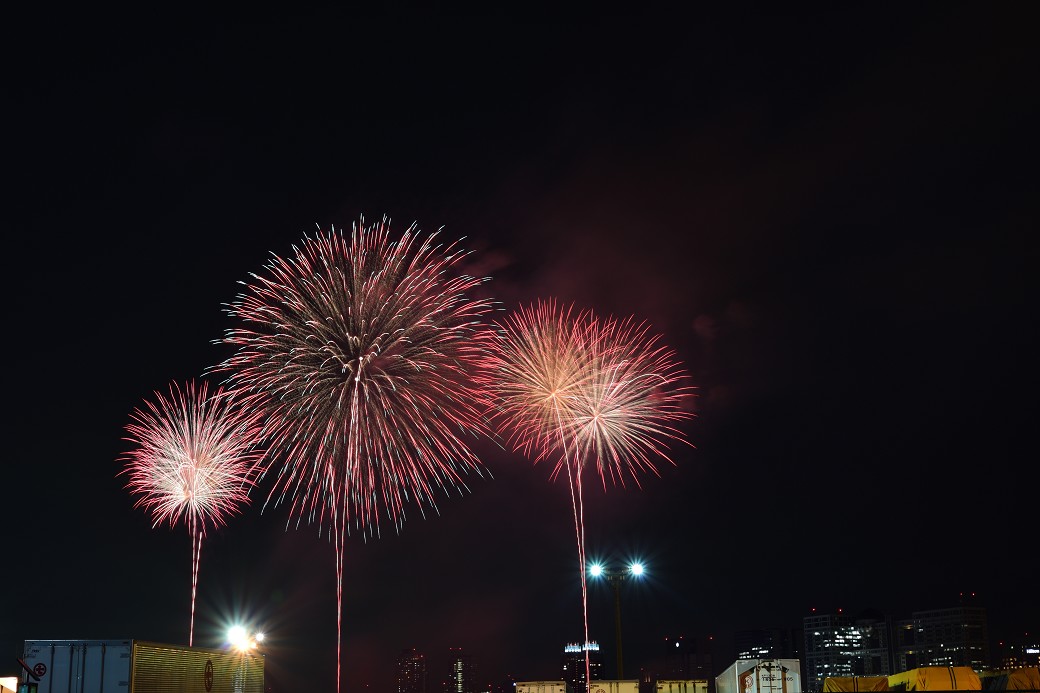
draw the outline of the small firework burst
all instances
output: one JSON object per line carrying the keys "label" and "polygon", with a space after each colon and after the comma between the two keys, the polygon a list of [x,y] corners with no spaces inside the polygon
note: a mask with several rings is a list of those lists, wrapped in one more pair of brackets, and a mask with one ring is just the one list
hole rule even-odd
{"label": "small firework burst", "polygon": [[648,324],[638,324],[632,319],[599,318],[589,311],[576,312],[572,307],[562,308],[553,301],[543,301],[519,310],[482,335],[488,350],[479,376],[486,389],[484,399],[491,407],[490,419],[515,449],[540,461],[559,453],[555,476],[568,459],[582,468],[591,463],[603,479],[623,484],[628,477],[637,483],[640,471],[656,472],[655,457],[671,461],[667,454],[668,442],[687,442],[676,424],[691,417],[687,403],[693,392],[673,352],[660,344],[660,337],[650,334]]}
{"label": "small firework burst", "polygon": [[189,646],[193,639],[194,612],[201,544],[207,528],[225,525],[228,518],[248,503],[249,492],[254,483],[259,455],[255,450],[256,436],[259,429],[257,416],[232,407],[220,388],[210,397],[205,381],[199,386],[190,381],[183,389],[176,383],[171,384],[169,396],[155,392],[156,399],[133,411],[126,438],[134,447],[122,458],[126,465],[121,473],[128,475],[127,488],[138,497],[133,507],[143,507],[152,517],[154,527],[167,522],[172,527],[183,521],[192,536],[192,589]]}

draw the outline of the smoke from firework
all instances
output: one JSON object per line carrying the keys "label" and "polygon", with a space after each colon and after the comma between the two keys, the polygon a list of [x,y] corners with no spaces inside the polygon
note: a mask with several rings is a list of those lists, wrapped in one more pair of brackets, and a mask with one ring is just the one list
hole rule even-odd
{"label": "smoke from firework", "polygon": [[205,381],[198,387],[190,381],[183,390],[175,383],[170,385],[170,396],[156,393],[156,401],[134,410],[126,430],[133,449],[124,456],[125,467],[122,472],[130,477],[126,487],[138,497],[134,507],[142,507],[152,515],[154,527],[167,521],[172,526],[183,520],[192,536],[192,589],[189,646],[193,639],[194,614],[201,544],[208,526],[223,526],[229,517],[248,503],[248,494],[253,485],[258,455],[254,449],[258,428],[257,416],[231,407],[220,388],[210,397]]}

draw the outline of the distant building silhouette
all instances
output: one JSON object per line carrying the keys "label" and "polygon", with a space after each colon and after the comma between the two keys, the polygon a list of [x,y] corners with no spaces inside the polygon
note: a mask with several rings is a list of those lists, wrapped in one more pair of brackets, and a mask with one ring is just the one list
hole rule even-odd
{"label": "distant building silhouette", "polygon": [[821,691],[825,677],[871,676],[888,675],[897,672],[893,668],[889,620],[879,614],[854,617],[839,613],[815,615],[803,618],[804,654],[803,688],[807,691]]}
{"label": "distant building silhouette", "polygon": [[517,678],[514,674],[507,674],[496,683],[494,682],[491,683],[490,693],[515,693]]}
{"label": "distant building silhouette", "polygon": [[659,642],[659,649],[655,649],[640,671],[639,678],[639,693],[658,693],[658,682],[663,681],[676,681],[699,680],[708,682],[708,693],[714,693],[714,680],[713,657],[711,649],[714,642],[710,637],[688,637],[680,636],[664,636]]}
{"label": "distant building silhouette", "polygon": [[876,676],[893,674],[927,666],[966,666],[978,671],[987,670],[991,664],[986,613],[983,607],[959,605],[955,607],[913,612],[910,618],[895,621],[876,612],[853,617],[843,614],[816,614],[803,618],[804,656],[803,686],[805,691],[820,691],[826,677]]}
{"label": "distant building silhouette", "polygon": [[450,659],[447,686],[447,693],[481,693],[476,678],[477,672],[475,661],[472,655],[463,652],[462,648],[449,648]]}
{"label": "distant building silhouette", "polygon": [[567,683],[571,693],[586,693],[587,689],[585,657],[587,650],[589,661],[589,674],[590,680],[600,680],[602,676],[602,663],[599,646],[596,641],[588,642],[585,647],[576,643],[566,645],[564,650],[561,667],[561,679]]}
{"label": "distant building silhouette", "polygon": [[1027,667],[1040,667],[1040,637],[1026,634],[1022,637],[996,643],[997,650],[994,654],[994,665],[996,669],[1005,670]]}
{"label": "distant building silhouette", "polygon": [[964,605],[948,608],[913,612],[911,618],[896,622],[893,633],[895,666],[897,671],[905,671],[922,666],[968,666],[976,670],[986,670],[991,664],[986,610],[981,607]]}
{"label": "distant building silhouette", "polygon": [[713,641],[709,638],[686,637],[680,636],[664,636],[659,642],[659,649],[655,649],[640,671],[640,692],[645,693],[655,693],[657,680],[685,680],[690,679],[707,680],[713,684],[714,679],[713,658],[711,648]]}
{"label": "distant building silhouette", "polygon": [[396,693],[428,693],[428,684],[427,661],[426,656],[413,648],[404,650],[398,661],[398,665],[396,677]]}
{"label": "distant building silhouette", "polygon": [[735,631],[734,636],[734,644],[737,659],[801,659],[804,642],[801,629],[783,628],[777,627]]}

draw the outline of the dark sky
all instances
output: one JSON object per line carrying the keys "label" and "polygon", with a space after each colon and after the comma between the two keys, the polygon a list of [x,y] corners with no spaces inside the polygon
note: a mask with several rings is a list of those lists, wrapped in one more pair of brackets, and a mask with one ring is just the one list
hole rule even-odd
{"label": "dark sky", "polygon": [[[651,574],[622,594],[626,675],[659,655],[664,637],[715,638],[719,671],[730,663],[729,637],[738,628],[796,625],[810,611],[877,609],[895,616],[957,604],[960,592],[975,592],[998,638],[1040,630],[1035,573],[1021,567],[1035,552],[1036,309],[1037,107],[1035,35],[1024,4],[941,3],[819,11],[532,15],[423,10],[209,14],[85,10],[10,16],[3,27],[5,166],[7,460],[5,466],[6,565],[0,583],[0,674],[15,674],[24,639],[123,638],[187,642],[191,542],[186,529],[153,528],[117,478],[129,413],[171,382],[200,377],[229,354],[217,341],[230,325],[222,307],[273,252],[285,256],[306,232],[389,216],[400,231],[412,222],[464,242],[504,309],[543,297],[648,321],[678,353],[697,387],[697,418],[684,428],[692,444],[639,489],[590,489],[586,517],[589,554],[615,560],[644,557]],[[580,596],[569,495],[544,466],[488,445],[480,452],[494,479],[473,479],[470,494],[443,499],[439,516],[409,518],[400,534],[348,542],[344,591],[344,690],[387,692],[402,648],[427,651],[439,682],[449,645],[474,652],[486,680],[556,678],[563,644],[581,639]],[[285,531],[286,511],[254,507],[206,539],[201,562],[196,643],[216,645],[235,617],[269,631],[268,678],[281,690],[332,690],[335,673],[334,550],[313,526]],[[612,596],[594,585],[589,610],[591,636],[614,651]]]}

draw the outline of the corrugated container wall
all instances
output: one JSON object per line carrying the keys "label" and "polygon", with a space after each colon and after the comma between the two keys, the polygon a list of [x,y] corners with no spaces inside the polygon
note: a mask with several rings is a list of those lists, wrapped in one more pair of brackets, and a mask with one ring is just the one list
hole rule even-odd
{"label": "corrugated container wall", "polygon": [[515,689],[516,693],[570,693],[568,684],[562,680],[546,680],[541,681],[530,681],[516,682]]}
{"label": "corrugated container wall", "polygon": [[631,680],[592,680],[589,685],[589,693],[639,693],[639,681],[635,679]]}
{"label": "corrugated container wall", "polygon": [[657,693],[708,693],[708,681],[705,679],[697,679],[693,680],[658,680],[656,684],[656,689]]}
{"label": "corrugated container wall", "polygon": [[29,640],[24,642],[23,663],[38,676],[37,693],[127,693],[129,688],[132,648],[132,640]]}
{"label": "corrugated container wall", "polygon": [[264,657],[252,653],[179,646],[128,640],[34,640],[25,642],[23,662],[38,676],[37,693],[264,693]]}
{"label": "corrugated container wall", "polygon": [[131,693],[263,693],[264,671],[262,657],[248,653],[180,647],[151,643],[134,642],[134,646]]}

